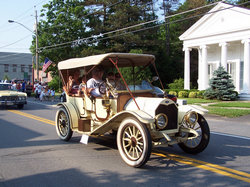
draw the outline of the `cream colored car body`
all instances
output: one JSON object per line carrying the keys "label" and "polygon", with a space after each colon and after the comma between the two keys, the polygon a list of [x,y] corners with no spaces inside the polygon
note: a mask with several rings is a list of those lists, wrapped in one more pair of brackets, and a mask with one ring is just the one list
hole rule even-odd
{"label": "cream colored car body", "polygon": [[[166,98],[159,98],[152,92],[155,90],[131,90],[127,85],[127,89],[122,91],[116,90],[112,90],[115,92],[115,97],[104,96],[99,98],[90,97],[84,94],[80,95],[73,95],[68,93],[67,86],[68,78],[73,69],[84,68],[84,73],[87,77],[95,66],[100,66],[104,69],[116,68],[119,73],[119,68],[133,66],[146,66],[151,63],[154,63],[154,55],[131,54],[119,53],[111,53],[81,58],[70,59],[59,63],[58,66],[63,82],[67,102],[59,103],[60,107],[56,115],[56,129],[58,134],[61,139],[66,141],[70,139],[73,131],[87,135],[101,135],[111,131],[118,131],[117,140],[120,153],[125,162],[130,165],[135,167],[139,167],[145,164],[149,158],[147,150],[151,153],[150,144],[157,146],[171,146],[175,144],[183,144],[179,146],[187,152],[196,153],[203,151],[207,146],[209,139],[209,128],[203,116],[208,111],[201,107],[185,105],[179,106],[171,100]],[[202,141],[194,146],[186,143],[195,139]],[[196,123],[200,126],[200,130],[195,130]],[[132,150],[136,150],[133,155],[129,155]],[[126,147],[132,147],[128,151]],[[140,143],[141,139],[146,139]]]}

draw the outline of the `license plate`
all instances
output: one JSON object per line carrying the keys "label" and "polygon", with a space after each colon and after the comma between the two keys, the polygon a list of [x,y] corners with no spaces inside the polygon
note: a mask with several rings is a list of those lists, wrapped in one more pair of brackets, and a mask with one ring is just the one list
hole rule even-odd
{"label": "license plate", "polygon": [[6,105],[13,105],[13,103],[11,102],[7,102]]}

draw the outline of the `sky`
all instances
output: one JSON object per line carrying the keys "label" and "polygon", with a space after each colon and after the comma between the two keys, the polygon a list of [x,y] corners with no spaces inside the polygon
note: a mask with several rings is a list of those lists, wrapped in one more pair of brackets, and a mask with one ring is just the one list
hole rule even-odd
{"label": "sky", "polygon": [[[32,39],[32,35],[34,36],[33,30],[35,22],[35,9],[37,10],[38,20],[39,23],[39,15],[41,14],[41,10],[43,5],[51,1],[49,0],[0,0],[0,52],[28,53],[30,53],[29,49],[31,45]],[[9,23],[8,20],[13,20],[19,23]],[[180,0],[181,3],[185,0]],[[162,15],[158,16],[162,18]]]}
{"label": "sky", "polygon": [[[43,5],[48,3],[50,0],[0,0],[0,52],[5,52],[26,53],[30,53],[29,49],[31,45],[33,32],[32,33],[35,22],[35,10],[36,8],[38,17],[41,13],[40,11]],[[8,20],[13,20],[21,24],[15,23],[9,23]],[[39,22],[39,16],[38,19]]]}

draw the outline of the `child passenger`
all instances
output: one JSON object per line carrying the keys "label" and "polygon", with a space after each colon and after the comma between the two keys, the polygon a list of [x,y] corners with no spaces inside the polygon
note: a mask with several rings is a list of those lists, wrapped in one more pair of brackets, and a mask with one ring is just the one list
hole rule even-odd
{"label": "child passenger", "polygon": [[78,95],[81,96],[84,92],[86,96],[88,94],[86,85],[85,80],[85,76],[86,75],[82,76],[82,81],[80,85],[79,86]]}

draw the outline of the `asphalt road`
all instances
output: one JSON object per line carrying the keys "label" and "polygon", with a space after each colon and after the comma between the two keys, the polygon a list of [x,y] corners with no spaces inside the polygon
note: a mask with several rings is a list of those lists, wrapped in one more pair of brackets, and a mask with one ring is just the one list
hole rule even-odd
{"label": "asphalt road", "polygon": [[27,106],[26,104],[23,109],[18,111],[16,107],[0,107],[0,187],[21,186],[86,186],[250,186],[250,148],[249,144],[250,140],[250,115],[231,119],[215,116],[206,116],[211,132],[210,142],[206,150],[197,155],[186,154],[176,145],[172,148],[154,148],[150,159],[144,167],[140,168],[133,168],[125,164],[121,158],[116,146],[116,141],[114,136],[104,136],[96,138],[90,137],[88,145],[80,144],[81,134],[75,133],[69,142],[61,141],[57,136],[54,124],[54,120],[57,108],[52,102],[45,102],[35,101],[30,98]]}

